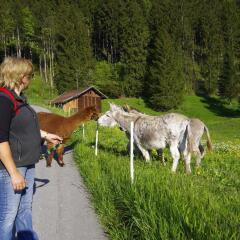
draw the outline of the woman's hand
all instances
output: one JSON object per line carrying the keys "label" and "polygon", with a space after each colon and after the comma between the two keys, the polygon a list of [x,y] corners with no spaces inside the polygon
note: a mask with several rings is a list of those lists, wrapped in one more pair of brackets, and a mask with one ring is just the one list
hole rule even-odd
{"label": "woman's hand", "polygon": [[0,158],[2,162],[5,166],[11,178],[11,180],[14,191],[18,191],[23,190],[26,186],[26,182],[24,178],[20,173],[16,167],[15,163],[13,159],[9,143],[7,140],[6,142],[4,142],[0,143]]}
{"label": "woman's hand", "polygon": [[47,134],[45,137],[45,139],[49,142],[54,144],[55,145],[60,143],[64,140],[59,136],[54,134],[48,133]]}
{"label": "woman's hand", "polygon": [[47,132],[43,130],[40,130],[41,136],[43,138],[49,142],[54,144],[55,145],[56,145],[62,142],[63,140],[64,139],[59,136],[54,134],[52,134]]}
{"label": "woman's hand", "polygon": [[23,190],[26,186],[26,181],[23,176],[18,172],[20,171],[17,171],[12,174],[11,175],[11,180],[14,191],[19,191]]}

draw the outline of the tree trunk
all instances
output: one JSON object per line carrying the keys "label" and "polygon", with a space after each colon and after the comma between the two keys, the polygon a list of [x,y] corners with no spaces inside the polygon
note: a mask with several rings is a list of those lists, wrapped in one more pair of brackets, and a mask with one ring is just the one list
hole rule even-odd
{"label": "tree trunk", "polygon": [[46,54],[44,51],[44,76],[45,82],[48,82],[47,69],[47,65]]}
{"label": "tree trunk", "polygon": [[44,50],[43,54],[44,66],[44,76],[45,82],[48,82],[47,69],[47,65],[46,52],[46,48],[45,39],[44,41]]}
{"label": "tree trunk", "polygon": [[39,70],[41,79],[43,79],[42,66],[42,58],[40,54],[39,59]]}
{"label": "tree trunk", "polygon": [[21,49],[20,40],[19,29],[17,26],[17,42],[16,42],[17,56],[19,58],[21,58]]}
{"label": "tree trunk", "polygon": [[7,53],[6,44],[6,36],[7,35],[3,34],[3,38],[4,48],[4,53],[5,59],[7,57]]}
{"label": "tree trunk", "polygon": [[[52,55],[51,50],[49,50],[49,56],[48,54],[49,58],[49,76],[51,90],[53,87],[53,80],[52,65]],[[50,46],[48,47],[50,48]]]}

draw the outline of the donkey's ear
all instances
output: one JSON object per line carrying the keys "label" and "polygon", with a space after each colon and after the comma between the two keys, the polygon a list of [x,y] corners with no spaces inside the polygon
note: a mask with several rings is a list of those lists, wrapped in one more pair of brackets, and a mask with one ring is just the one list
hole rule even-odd
{"label": "donkey's ear", "polygon": [[123,109],[121,107],[113,103],[110,103],[110,110],[113,111],[117,111]]}
{"label": "donkey's ear", "polygon": [[110,111],[113,111],[114,107],[114,103],[108,102],[110,107]]}
{"label": "donkey's ear", "polygon": [[123,106],[123,110],[126,112],[130,112],[131,109],[129,105],[128,104],[124,104]]}

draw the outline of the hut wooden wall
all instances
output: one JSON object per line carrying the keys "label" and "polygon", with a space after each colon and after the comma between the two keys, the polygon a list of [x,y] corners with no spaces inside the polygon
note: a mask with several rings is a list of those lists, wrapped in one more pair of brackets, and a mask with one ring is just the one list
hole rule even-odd
{"label": "hut wooden wall", "polygon": [[70,108],[70,111],[75,112],[78,110],[78,99],[73,99],[75,100],[72,100],[68,102],[63,105],[63,110],[65,111],[69,111]]}
{"label": "hut wooden wall", "polygon": [[100,112],[101,112],[101,96],[98,95],[95,91],[91,90],[89,91],[77,98],[68,102],[63,105],[63,110],[67,112],[71,111],[72,113],[75,112],[80,111],[90,106],[96,106],[97,110]]}
{"label": "hut wooden wall", "polygon": [[101,97],[92,90],[89,91],[80,97],[79,96],[78,102],[78,106],[79,110],[82,110],[86,108],[87,107],[92,106],[96,106],[96,107],[100,113],[101,111]]}

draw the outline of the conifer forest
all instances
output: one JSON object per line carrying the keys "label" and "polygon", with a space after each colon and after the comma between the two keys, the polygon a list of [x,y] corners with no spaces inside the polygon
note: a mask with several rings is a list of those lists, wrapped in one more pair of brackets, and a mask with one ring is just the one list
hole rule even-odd
{"label": "conifer forest", "polygon": [[110,97],[141,97],[157,110],[166,110],[179,106],[185,94],[199,94],[218,96],[230,103],[235,99],[239,100],[240,84],[240,0],[178,0],[51,0],[0,0],[0,60],[7,56],[13,56],[29,58],[33,61],[35,68],[45,83],[54,88],[60,93],[71,89],[75,89],[89,85],[93,85],[97,87]]}

